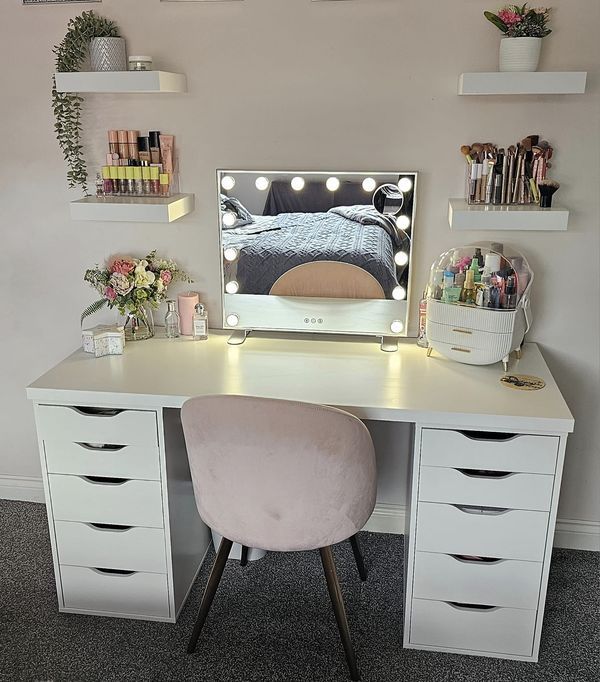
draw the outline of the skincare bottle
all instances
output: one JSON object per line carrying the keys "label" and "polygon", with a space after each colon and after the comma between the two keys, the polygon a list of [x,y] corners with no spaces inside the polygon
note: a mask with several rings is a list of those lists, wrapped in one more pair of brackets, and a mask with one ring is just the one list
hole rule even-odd
{"label": "skincare bottle", "polygon": [[438,269],[433,273],[432,282],[431,293],[431,297],[437,300],[441,300],[442,294],[443,270]]}
{"label": "skincare bottle", "polygon": [[471,264],[469,269],[473,272],[474,282],[476,283],[481,281],[481,276],[479,270],[479,263],[477,258],[473,257]]}
{"label": "skincare bottle", "polygon": [[199,303],[195,307],[195,311],[193,315],[193,340],[204,340],[208,339],[208,318],[203,304]]}
{"label": "skincare bottle", "polygon": [[455,276],[455,286],[462,288],[464,284],[466,277],[464,271],[461,269]]}
{"label": "skincare bottle", "polygon": [[151,161],[151,157],[149,147],[149,137],[138,137],[138,154],[139,160],[142,166],[149,166]]}
{"label": "skincare bottle", "polygon": [[469,269],[466,273],[466,278],[463,289],[461,293],[461,302],[474,305],[476,302],[476,291],[474,279],[474,275],[473,270]]}
{"label": "skincare bottle", "polygon": [[175,300],[167,300],[167,312],[165,316],[165,331],[167,338],[178,338],[180,334],[180,319],[175,307]]}
{"label": "skincare bottle", "polygon": [[504,294],[504,303],[503,307],[507,309],[512,309],[516,308],[517,298],[517,292],[516,279],[514,274],[508,277]]}

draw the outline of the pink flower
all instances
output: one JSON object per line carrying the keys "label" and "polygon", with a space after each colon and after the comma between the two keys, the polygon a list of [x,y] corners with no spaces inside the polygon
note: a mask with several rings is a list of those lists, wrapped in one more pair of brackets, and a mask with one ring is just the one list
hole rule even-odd
{"label": "pink flower", "polygon": [[172,279],[172,273],[168,270],[161,270],[160,273],[160,277],[163,282],[165,286],[167,286],[171,283]]}
{"label": "pink flower", "polygon": [[129,275],[135,268],[135,262],[130,258],[117,258],[109,265],[109,269],[111,273],[116,273],[124,275]]}
{"label": "pink flower", "polygon": [[498,16],[507,26],[511,26],[515,24],[520,22],[522,18],[519,14],[512,10],[508,8],[504,8],[498,12]]}
{"label": "pink flower", "polygon": [[104,291],[104,297],[111,302],[115,300],[117,296],[117,294],[113,288],[109,286],[107,286]]}

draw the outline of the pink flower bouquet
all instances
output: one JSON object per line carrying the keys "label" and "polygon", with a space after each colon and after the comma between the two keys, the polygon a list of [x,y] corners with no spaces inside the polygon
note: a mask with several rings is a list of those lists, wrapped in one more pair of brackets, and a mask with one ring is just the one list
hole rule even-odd
{"label": "pink flower bouquet", "polygon": [[484,11],[484,16],[500,30],[507,37],[532,37],[541,38],[546,36],[552,32],[547,26],[549,19],[549,8],[529,8],[526,3],[521,6],[515,5],[508,5],[499,10],[496,14],[488,11]]}

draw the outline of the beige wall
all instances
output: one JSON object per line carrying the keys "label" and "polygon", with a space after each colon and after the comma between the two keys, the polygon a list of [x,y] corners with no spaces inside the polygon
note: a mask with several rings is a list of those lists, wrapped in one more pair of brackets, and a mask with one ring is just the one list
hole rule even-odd
{"label": "beige wall", "polygon": [[[79,312],[94,296],[81,280],[84,269],[114,251],[144,252],[155,247],[187,266],[206,300],[213,323],[219,323],[219,270],[214,173],[216,167],[366,170],[413,169],[421,171],[414,269],[415,297],[423,288],[430,262],[448,247],[487,237],[477,233],[451,233],[446,222],[447,198],[461,194],[463,167],[458,148],[464,142],[490,139],[507,144],[538,130],[557,147],[554,176],[563,184],[557,198],[572,210],[568,233],[515,233],[510,239],[528,255],[536,274],[533,302],[535,323],[529,338],[538,342],[575,416],[576,430],[569,443],[560,518],[600,521],[599,340],[599,88],[598,84],[600,4],[597,0],[554,0],[554,32],[543,44],[542,70],[590,70],[588,92],[583,96],[466,98],[455,95],[458,75],[463,71],[496,70],[499,35],[482,17],[485,1],[361,0],[313,3],[308,0],[252,0],[218,3],[162,3],[157,0],[104,0],[103,4],[24,7],[16,0],[3,2],[0,10],[2,154],[0,279],[1,313],[0,475],[39,476],[32,412],[24,393],[25,385],[73,350],[79,343]],[[53,137],[50,92],[52,46],[62,39],[69,16],[92,8],[118,21],[132,53],[151,53],[160,67],[188,73],[188,95],[87,96],[84,139],[89,159],[99,160],[108,128],[158,129],[175,133],[180,147],[183,190],[196,193],[197,210],[192,216],[172,225],[71,223],[67,203],[78,195],[67,190],[62,159]],[[457,387],[456,401],[482,400],[485,396],[464,396]]]}

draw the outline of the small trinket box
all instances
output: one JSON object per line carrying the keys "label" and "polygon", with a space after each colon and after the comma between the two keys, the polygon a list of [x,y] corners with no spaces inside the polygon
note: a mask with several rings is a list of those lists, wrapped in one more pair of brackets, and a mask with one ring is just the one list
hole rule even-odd
{"label": "small trinket box", "polygon": [[96,327],[82,331],[82,345],[85,352],[93,353],[97,357],[108,355],[123,354],[125,343],[124,326],[106,325],[97,325]]}

